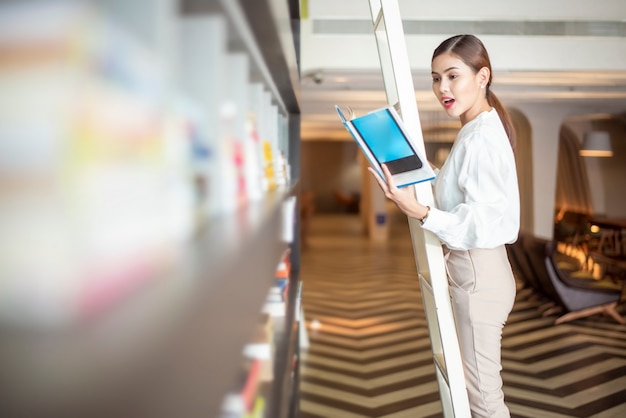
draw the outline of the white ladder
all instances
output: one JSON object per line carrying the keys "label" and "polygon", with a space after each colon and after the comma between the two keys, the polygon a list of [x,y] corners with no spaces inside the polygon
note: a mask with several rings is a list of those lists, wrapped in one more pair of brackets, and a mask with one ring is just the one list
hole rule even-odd
{"label": "white ladder", "polygon": [[[459,346],[451,303],[441,243],[435,235],[422,229],[417,219],[408,218],[413,247],[423,300],[444,416],[460,418],[471,417]],[[404,34],[401,16],[397,0],[369,0],[371,13],[388,104],[396,107],[413,139],[413,145],[426,155]],[[430,204],[434,201],[430,183],[420,183],[415,186],[415,190],[422,203]]]}

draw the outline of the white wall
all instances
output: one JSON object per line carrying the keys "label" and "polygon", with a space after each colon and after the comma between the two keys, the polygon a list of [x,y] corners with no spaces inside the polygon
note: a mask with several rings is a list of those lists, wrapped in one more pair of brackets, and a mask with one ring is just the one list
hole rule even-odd
{"label": "white wall", "polygon": [[[623,71],[626,67],[626,37],[582,37],[512,36],[480,35],[490,53],[495,70],[610,70]],[[467,21],[471,20],[530,21],[624,21],[626,17],[626,0],[549,0],[528,0],[520,2],[508,2],[496,0],[483,0],[477,1],[455,0],[447,1],[444,8],[440,2],[424,2],[412,0],[399,0],[403,20],[418,20]],[[311,20],[318,19],[365,20],[371,19],[367,0],[310,0],[308,18],[302,21],[301,34],[302,43],[301,62],[303,72],[318,68],[335,69],[377,69],[379,65],[374,38],[371,34],[337,34],[315,35],[311,33]],[[450,35],[406,35],[410,63],[414,70],[429,70],[432,51],[443,40]]]}
{"label": "white wall", "polygon": [[[403,17],[410,19],[436,20],[441,19],[449,20],[454,19],[498,19],[505,20],[534,19],[557,20],[567,19],[590,20],[614,20],[616,16],[626,16],[626,3],[622,0],[594,0],[591,5],[590,0],[528,0],[516,2],[497,0],[449,0],[444,3],[438,2],[427,2],[412,0],[399,0],[398,3]],[[308,0],[308,14],[310,18],[353,18],[366,19],[370,18],[368,0]]]}

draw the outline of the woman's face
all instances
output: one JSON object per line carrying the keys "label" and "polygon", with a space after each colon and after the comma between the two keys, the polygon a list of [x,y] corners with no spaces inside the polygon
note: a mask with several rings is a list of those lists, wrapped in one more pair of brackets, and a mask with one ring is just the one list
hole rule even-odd
{"label": "woman's face", "polygon": [[476,73],[458,57],[450,52],[446,52],[436,57],[432,62],[432,68],[433,92],[449,116],[460,118],[463,125],[473,119],[481,112],[490,108],[485,97],[485,88],[481,88],[481,85],[486,85],[485,68]]}

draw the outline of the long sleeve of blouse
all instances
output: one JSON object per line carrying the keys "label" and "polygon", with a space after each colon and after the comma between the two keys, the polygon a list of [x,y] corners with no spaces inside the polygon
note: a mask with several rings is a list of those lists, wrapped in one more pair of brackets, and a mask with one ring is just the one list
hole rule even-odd
{"label": "long sleeve of blouse", "polygon": [[423,226],[435,234],[448,247],[452,249],[493,248],[497,246],[516,241],[519,230],[519,194],[514,155],[497,112],[493,110],[482,113],[462,128],[445,163],[439,172],[434,184],[435,204]]}

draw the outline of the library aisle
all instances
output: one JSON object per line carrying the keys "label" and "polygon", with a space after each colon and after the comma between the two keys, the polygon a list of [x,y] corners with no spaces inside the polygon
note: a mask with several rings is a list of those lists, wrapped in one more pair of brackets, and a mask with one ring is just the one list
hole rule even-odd
{"label": "library aisle", "polygon": [[[406,218],[397,212],[390,216],[392,240],[387,244],[372,244],[364,235],[358,215],[340,214],[317,214],[312,218],[301,260],[302,299],[310,346],[301,350],[300,410],[302,418],[408,417],[412,418],[443,417],[441,409],[419,286],[415,278],[415,266]],[[503,375],[505,395],[513,418],[626,417],[626,326],[617,324],[609,318],[598,316],[557,326],[553,325],[554,316],[542,317],[538,309],[544,301],[525,291],[519,293],[503,337]],[[624,313],[624,303],[618,309]]]}

